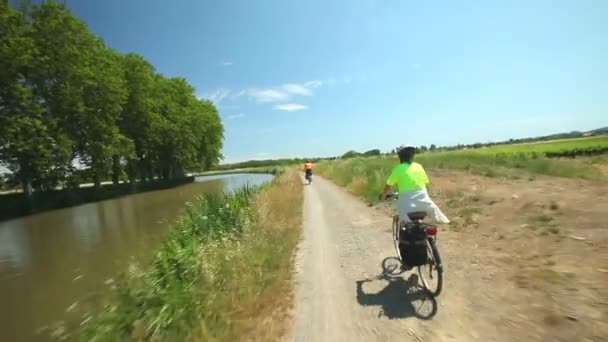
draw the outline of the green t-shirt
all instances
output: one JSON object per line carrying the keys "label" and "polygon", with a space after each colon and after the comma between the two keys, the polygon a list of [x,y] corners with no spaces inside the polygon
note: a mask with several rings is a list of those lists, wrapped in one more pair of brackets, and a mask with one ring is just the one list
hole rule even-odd
{"label": "green t-shirt", "polygon": [[387,185],[392,186],[397,185],[400,193],[404,193],[417,190],[425,189],[429,181],[428,177],[423,167],[417,163],[407,164],[409,163],[402,163],[394,168],[387,181]]}

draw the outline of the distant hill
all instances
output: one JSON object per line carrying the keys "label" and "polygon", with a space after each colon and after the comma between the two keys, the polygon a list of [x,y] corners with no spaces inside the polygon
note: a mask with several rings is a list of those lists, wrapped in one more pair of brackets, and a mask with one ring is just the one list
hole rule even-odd
{"label": "distant hill", "polygon": [[602,128],[596,129],[588,132],[586,133],[590,133],[592,135],[603,135],[608,134],[608,127],[604,127]]}
{"label": "distant hill", "polygon": [[559,133],[544,136],[524,138],[512,139],[504,141],[484,143],[465,144],[461,144],[453,146],[443,146],[438,148],[438,150],[457,150],[465,148],[476,148],[499,145],[503,145],[538,142],[554,140],[579,138],[602,135],[608,135],[608,127],[600,128],[583,132],[579,131],[575,131]]}
{"label": "distant hill", "polygon": [[585,132],[575,131],[567,133],[562,133],[554,134],[537,138],[531,138],[529,139],[549,140],[560,139],[575,138],[582,137],[608,134],[608,127],[604,127]]}

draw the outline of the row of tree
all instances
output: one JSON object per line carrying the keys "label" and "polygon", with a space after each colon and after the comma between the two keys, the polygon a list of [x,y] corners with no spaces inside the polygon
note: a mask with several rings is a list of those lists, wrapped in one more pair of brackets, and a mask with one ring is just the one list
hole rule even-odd
{"label": "row of tree", "polygon": [[21,184],[28,197],[34,189],[43,190],[76,183],[76,176],[85,168],[88,179],[98,187],[102,180],[111,178],[115,183],[124,178],[130,181],[175,178],[183,175],[185,171],[207,169],[221,160],[220,152],[223,142],[223,126],[217,111],[211,102],[197,99],[194,88],[183,78],[167,78],[160,75],[148,61],[136,54],[121,54],[105,45],[102,39],[94,34],[64,6],[51,2],[16,9],[1,1],[0,6],[0,165],[9,169],[13,180]]}

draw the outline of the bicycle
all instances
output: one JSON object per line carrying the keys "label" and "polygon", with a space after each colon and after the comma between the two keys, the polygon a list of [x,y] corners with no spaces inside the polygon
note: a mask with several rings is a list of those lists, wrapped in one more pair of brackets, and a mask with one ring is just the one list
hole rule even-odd
{"label": "bicycle", "polygon": [[307,170],[305,174],[305,177],[308,182],[308,184],[309,186],[312,182],[312,172]]}
{"label": "bicycle", "polygon": [[[443,284],[443,267],[440,255],[436,245],[437,235],[437,227],[423,222],[427,212],[412,212],[407,214],[412,223],[400,222],[399,214],[393,215],[392,228],[394,246],[400,261],[408,270],[413,268],[405,265],[400,251],[399,244],[405,240],[400,240],[400,231],[406,231],[406,229],[423,229],[426,236],[426,242],[427,260],[425,264],[416,266],[424,287],[428,290],[436,297],[441,293]],[[433,279],[434,272],[437,283],[434,289],[428,281]],[[388,193],[387,198],[398,199],[398,193]]]}

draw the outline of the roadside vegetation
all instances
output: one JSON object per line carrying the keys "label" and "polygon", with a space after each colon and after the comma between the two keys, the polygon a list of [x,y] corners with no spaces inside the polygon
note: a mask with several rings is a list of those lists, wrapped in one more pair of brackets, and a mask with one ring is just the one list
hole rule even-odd
{"label": "roadside vegetation", "polygon": [[210,341],[249,340],[266,341],[277,340],[284,334],[291,302],[291,276],[292,258],[299,236],[303,195],[301,181],[297,172],[288,172],[278,177],[270,184],[257,189],[245,189],[223,196],[204,196],[189,205],[187,211],[177,222],[150,265],[133,265],[127,272],[111,282],[111,293],[100,312],[86,315],[81,325],[64,337],[74,340],[91,341],[147,340],[177,341],[192,340]]}
{"label": "roadside vegetation", "polygon": [[0,170],[8,169],[7,179],[3,179],[4,187],[10,189],[20,186],[27,198],[35,191],[40,192],[58,188],[76,188],[81,183],[92,182],[98,189],[104,180],[136,182],[159,180],[171,180],[183,177],[187,170],[204,170],[220,161],[223,141],[223,126],[216,108],[211,102],[197,99],[194,87],[181,77],[168,78],[158,73],[148,61],[136,54],[122,54],[109,47],[80,20],[62,5],[50,0],[33,6],[24,0],[18,10],[3,0],[0,4]]}
{"label": "roadside vegetation", "polygon": [[[503,177],[516,179],[524,177],[531,179],[536,175],[546,175],[571,178],[578,178],[594,180],[608,180],[608,175],[605,171],[606,157],[602,155],[593,157],[565,158],[549,158],[542,154],[548,152],[565,152],[608,147],[608,136],[589,138],[564,140],[503,146],[498,146],[476,149],[445,152],[428,152],[417,155],[415,159],[429,169],[450,169],[463,170],[470,173],[490,177]],[[352,158],[321,162],[316,166],[316,172],[331,179],[339,185],[346,187],[355,194],[363,197],[373,203],[391,170],[398,162],[396,155],[363,158]]]}

